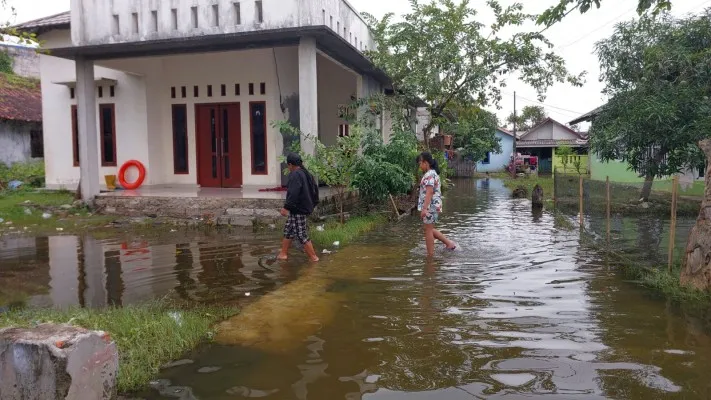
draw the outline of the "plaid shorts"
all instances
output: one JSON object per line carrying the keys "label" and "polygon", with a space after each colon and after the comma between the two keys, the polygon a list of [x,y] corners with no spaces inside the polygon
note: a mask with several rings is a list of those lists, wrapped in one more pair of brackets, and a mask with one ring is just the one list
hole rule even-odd
{"label": "plaid shorts", "polygon": [[300,243],[305,244],[309,242],[307,222],[306,220],[307,216],[299,214],[289,214],[287,221],[284,228],[284,237],[290,240],[294,239],[298,239]]}

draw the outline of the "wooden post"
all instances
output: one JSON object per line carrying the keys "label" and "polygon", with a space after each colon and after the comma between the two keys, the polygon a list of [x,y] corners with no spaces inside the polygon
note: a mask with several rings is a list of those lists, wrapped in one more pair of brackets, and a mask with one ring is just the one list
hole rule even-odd
{"label": "wooden post", "polygon": [[392,195],[390,193],[389,195],[390,199],[394,207],[395,213],[398,219],[399,219],[400,216],[399,211]]}
{"label": "wooden post", "polygon": [[606,226],[608,246],[610,245],[611,233],[611,201],[610,180],[608,175],[606,181]]}
{"label": "wooden post", "polygon": [[677,204],[678,186],[679,180],[678,176],[674,176],[672,185],[672,189],[671,222],[669,236],[669,244],[668,267],[670,273],[673,267],[674,256],[675,242],[675,238],[677,218]]}
{"label": "wooden post", "polygon": [[582,230],[584,227],[584,202],[583,198],[584,192],[583,177],[581,176],[583,175],[579,176],[579,198],[580,226]]}

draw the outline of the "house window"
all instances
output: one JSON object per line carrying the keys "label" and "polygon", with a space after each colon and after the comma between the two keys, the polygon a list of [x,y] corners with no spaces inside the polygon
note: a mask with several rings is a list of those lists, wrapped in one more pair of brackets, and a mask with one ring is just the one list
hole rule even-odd
{"label": "house window", "polygon": [[256,2],[255,0],[255,19],[257,23],[262,23],[263,21],[263,3],[261,0],[257,0]]}
{"label": "house window", "polygon": [[80,165],[79,158],[79,146],[78,123],[77,106],[72,104],[71,109],[71,117],[72,139],[73,165],[76,167]]}
{"label": "house window", "polygon": [[240,96],[241,88],[240,89],[240,84],[235,84],[235,96]]}
{"label": "house window", "polygon": [[188,155],[187,117],[187,106],[182,104],[172,106],[173,147],[174,165],[174,174],[189,174]]}
{"label": "house window", "polygon": [[178,30],[178,10],[174,8],[174,9],[171,10],[172,31],[173,30],[174,31]]}
{"label": "house window", "polygon": [[153,10],[154,11],[151,11],[152,31],[153,33],[158,32],[158,12],[157,10]]}
{"label": "house window", "polygon": [[252,162],[252,175],[268,175],[267,163],[266,126],[266,102],[250,102],[250,121]]}
{"label": "house window", "polygon": [[490,164],[491,160],[490,161],[491,153],[489,152],[487,152],[485,158],[480,162],[483,164]]}
{"label": "house window", "polygon": [[110,87],[110,97],[114,97],[115,95],[115,86],[113,85],[111,86]]}
{"label": "house window", "polygon": [[194,86],[193,90],[194,94],[193,92],[194,97],[199,97],[199,88],[196,84],[196,86]]}
{"label": "house window", "polygon": [[191,7],[191,22],[193,29],[198,29],[198,11],[196,6],[192,6],[194,7]]}
{"label": "house window", "polygon": [[219,12],[219,6],[218,4],[214,4],[213,6],[212,4],[212,25],[216,27],[220,26],[219,25],[219,17],[220,19]]}
{"label": "house window", "polygon": [[255,84],[251,83],[249,85],[249,95],[254,95],[254,85]]}
{"label": "house window", "polygon": [[349,125],[347,124],[340,124],[338,130],[338,137],[345,137],[349,136]]}
{"label": "house window", "polygon": [[176,98],[176,89],[175,87],[171,87],[171,98],[174,99]]}
{"label": "house window", "polygon": [[182,86],[181,89],[181,96],[182,98],[186,98],[187,96],[187,90],[186,86]]}
{"label": "house window", "polygon": [[112,33],[115,35],[119,35],[120,33],[120,24],[119,15],[113,15]]}
{"label": "house window", "polygon": [[73,99],[75,98],[75,88],[71,87],[73,88],[70,88],[70,98]]}
{"label": "house window", "polygon": [[138,34],[139,32],[139,26],[138,13],[134,13],[136,12],[132,13],[133,31],[134,34]]}
{"label": "house window", "polygon": [[225,84],[221,84],[221,96],[223,96],[223,97],[227,95],[227,89]]}
{"label": "house window", "polygon": [[100,86],[98,88],[98,96],[99,98],[103,98],[103,88],[104,87]]}
{"label": "house window", "polygon": [[235,21],[235,25],[240,25],[241,23],[241,6],[239,2],[235,2],[234,5]]}
{"label": "house window", "polygon": [[100,113],[99,115],[100,123],[101,155],[101,162],[102,166],[117,166],[116,147],[115,114],[115,109],[114,104],[101,104],[99,107]]}
{"label": "house window", "polygon": [[31,130],[30,132],[31,158],[43,158],[44,156],[43,138],[43,134],[41,130]]}
{"label": "house window", "polygon": [[212,91],[212,85],[208,85],[207,88],[207,95],[208,97],[212,97],[213,92]]}
{"label": "house window", "polygon": [[263,83],[260,83],[260,93],[261,95],[265,95],[266,93],[266,86],[265,82],[261,82]]}

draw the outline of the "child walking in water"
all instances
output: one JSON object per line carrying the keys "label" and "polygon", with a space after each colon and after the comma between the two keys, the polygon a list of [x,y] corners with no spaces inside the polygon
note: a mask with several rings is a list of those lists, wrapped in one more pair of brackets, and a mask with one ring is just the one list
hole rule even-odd
{"label": "child walking in water", "polygon": [[290,172],[288,179],[286,201],[281,214],[288,217],[284,230],[284,237],[278,260],[287,260],[289,248],[294,238],[298,239],[303,245],[307,255],[312,262],[318,262],[319,259],[308,236],[307,216],[311,214],[319,201],[318,187],[312,175],[304,168],[302,160],[298,154],[290,153],[287,157],[287,166]]}
{"label": "child walking in water", "polygon": [[420,183],[418,206],[419,211],[424,224],[424,233],[428,257],[434,256],[434,240],[436,239],[445,244],[448,250],[455,250],[457,245],[453,242],[445,237],[442,233],[434,229],[434,225],[438,220],[439,215],[442,211],[441,184],[439,174],[439,169],[437,163],[429,152],[424,152],[419,155],[418,159],[419,167],[424,173]]}

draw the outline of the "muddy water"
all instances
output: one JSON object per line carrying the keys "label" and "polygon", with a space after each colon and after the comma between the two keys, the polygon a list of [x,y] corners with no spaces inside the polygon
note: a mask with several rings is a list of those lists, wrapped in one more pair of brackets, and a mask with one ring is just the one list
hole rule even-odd
{"label": "muddy water", "polygon": [[[509,199],[509,192],[497,181],[461,181],[447,196],[441,229],[463,247],[463,252],[440,253],[433,262],[424,261],[424,248],[416,221],[404,221],[367,236],[363,241],[325,257],[321,265],[309,267],[299,257],[288,265],[260,268],[257,259],[276,250],[278,242],[273,235],[229,237],[167,237],[156,243],[97,241],[76,238],[55,250],[37,252],[17,243],[0,246],[0,293],[13,293],[28,304],[125,304],[168,293],[196,301],[243,302],[243,313],[221,325],[216,342],[185,356],[196,362],[164,371],[154,390],[142,395],[150,399],[415,399],[527,398],[704,399],[711,397],[711,387],[706,372],[711,365],[711,341],[703,320],[686,315],[620,278],[606,258],[581,241],[577,232],[558,230],[550,214],[532,215],[528,202]],[[35,242],[35,249],[52,248],[52,238]],[[150,257],[144,254],[124,252],[150,248]]]}

